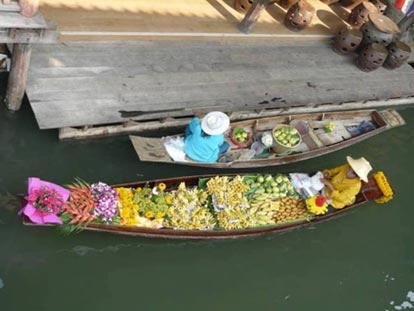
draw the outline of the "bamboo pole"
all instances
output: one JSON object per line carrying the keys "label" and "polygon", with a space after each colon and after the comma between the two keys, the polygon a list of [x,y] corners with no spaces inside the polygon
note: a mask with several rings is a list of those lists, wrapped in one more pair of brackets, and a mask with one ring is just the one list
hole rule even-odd
{"label": "bamboo pole", "polygon": [[8,109],[14,111],[18,111],[22,103],[26,86],[28,71],[30,62],[31,52],[31,45],[26,43],[15,43],[13,49],[12,60],[10,72],[8,82],[5,101]]}
{"label": "bamboo pole", "polygon": [[20,14],[23,16],[27,17],[31,17],[35,16],[38,12],[39,8],[39,0],[19,0],[19,4],[21,9]]}

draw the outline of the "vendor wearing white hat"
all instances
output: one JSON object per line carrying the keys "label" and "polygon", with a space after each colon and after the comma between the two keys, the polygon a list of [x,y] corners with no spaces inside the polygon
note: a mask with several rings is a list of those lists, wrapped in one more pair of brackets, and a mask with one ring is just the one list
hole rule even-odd
{"label": "vendor wearing white hat", "polygon": [[230,122],[229,117],[224,113],[217,111],[208,113],[202,120],[201,123],[198,117],[192,119],[186,130],[185,139],[185,151],[187,156],[194,161],[203,162],[216,162],[220,154],[225,153],[229,147],[228,143],[224,141],[224,132],[229,128]]}
{"label": "vendor wearing white hat", "polygon": [[356,195],[360,192],[361,186],[361,180],[368,183],[368,174],[372,169],[370,163],[364,158],[354,159],[347,155],[347,164],[331,169],[324,171],[324,178],[320,180],[326,185],[325,194],[331,202],[330,204],[336,209],[340,209],[346,206],[352,205],[355,201]]}

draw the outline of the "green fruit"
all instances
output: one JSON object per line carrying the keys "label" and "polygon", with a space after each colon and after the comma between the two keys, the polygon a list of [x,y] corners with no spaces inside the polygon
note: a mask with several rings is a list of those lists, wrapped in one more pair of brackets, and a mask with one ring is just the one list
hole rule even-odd
{"label": "green fruit", "polygon": [[259,184],[257,183],[253,183],[249,186],[253,189],[255,189],[259,187]]}
{"label": "green fruit", "polygon": [[263,183],[264,181],[264,180],[263,176],[258,176],[257,181],[259,183]]}
{"label": "green fruit", "polygon": [[277,184],[273,179],[270,184],[273,188],[274,187],[278,185]]}
{"label": "green fruit", "polygon": [[266,193],[272,193],[273,191],[273,189],[269,187],[270,188],[266,188]]}
{"label": "green fruit", "polygon": [[260,194],[264,193],[265,191],[265,189],[263,188],[257,188],[257,191],[256,189],[255,193]]}
{"label": "green fruit", "polygon": [[267,182],[269,182],[273,180],[271,175],[266,175],[265,180]]}

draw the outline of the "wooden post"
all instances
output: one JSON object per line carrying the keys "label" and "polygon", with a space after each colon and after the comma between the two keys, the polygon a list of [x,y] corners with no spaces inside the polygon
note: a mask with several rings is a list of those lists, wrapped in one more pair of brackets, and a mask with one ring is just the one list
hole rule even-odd
{"label": "wooden post", "polygon": [[13,49],[11,67],[8,82],[5,101],[8,109],[15,111],[19,111],[23,99],[25,90],[31,54],[31,48],[30,44],[24,43],[15,43]]}
{"label": "wooden post", "polygon": [[23,16],[27,17],[31,17],[35,16],[38,12],[39,6],[39,0],[19,0],[19,4],[21,9],[20,14]]}
{"label": "wooden post", "polygon": [[267,6],[271,1],[267,0],[255,0],[255,1],[246,14],[239,26],[239,30],[244,33],[250,33],[255,25],[262,12]]}

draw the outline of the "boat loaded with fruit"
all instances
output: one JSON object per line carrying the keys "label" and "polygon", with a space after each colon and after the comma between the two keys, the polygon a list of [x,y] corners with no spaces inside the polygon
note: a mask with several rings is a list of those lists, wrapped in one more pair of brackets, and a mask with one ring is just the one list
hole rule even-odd
{"label": "boat loaded with fruit", "polygon": [[285,231],[333,218],[372,200],[381,203],[389,201],[393,196],[393,191],[384,173],[380,171],[368,177],[370,166],[365,159],[353,159],[349,157],[348,163],[337,168],[313,173],[228,175],[212,176],[193,176],[132,183],[110,186],[102,182],[93,183],[77,180],[71,185],[64,187],[36,178],[28,178],[28,194],[22,200],[22,215],[24,224],[35,226],[56,226],[63,234],[85,230],[108,232],[137,236],[188,239],[222,239],[261,235],[266,233]]}
{"label": "boat loaded with fruit", "polygon": [[[136,136],[130,137],[134,147],[141,161],[149,161],[219,168],[245,168],[278,165],[299,161],[319,156],[347,147],[390,129],[405,124],[398,112],[392,109],[382,111],[370,110],[342,111],[338,112],[287,115],[271,117],[235,122],[231,123],[223,117],[223,113],[216,113],[218,117],[213,118],[213,122],[207,122],[205,117],[196,122],[198,133],[188,136],[188,128],[185,135],[179,134],[161,138],[155,138]],[[212,136],[204,132],[216,134]]]}

